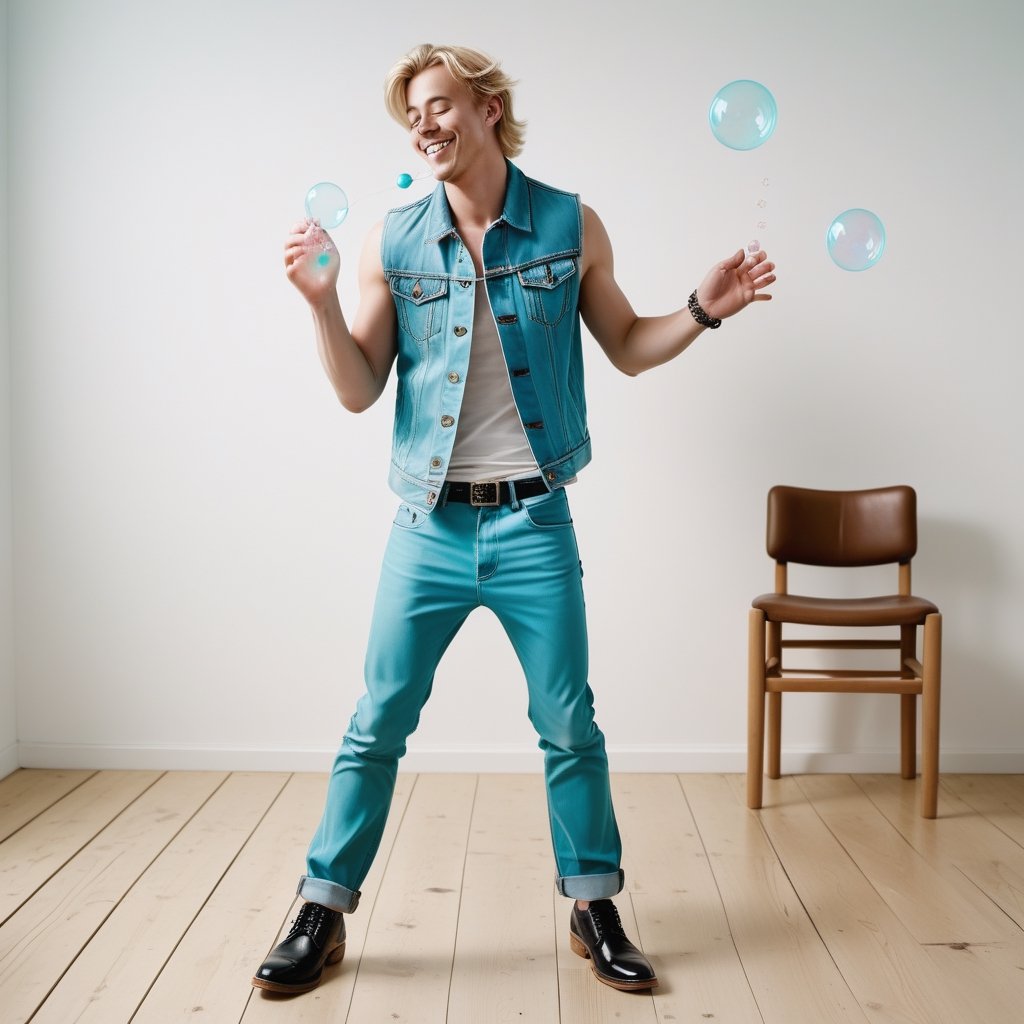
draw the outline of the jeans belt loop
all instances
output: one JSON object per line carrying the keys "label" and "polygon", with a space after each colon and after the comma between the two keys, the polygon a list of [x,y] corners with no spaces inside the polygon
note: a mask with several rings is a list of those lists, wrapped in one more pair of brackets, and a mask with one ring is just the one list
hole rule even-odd
{"label": "jeans belt loop", "polygon": [[500,482],[471,482],[470,487],[470,504],[474,507],[495,507],[500,504],[501,492]]}
{"label": "jeans belt loop", "polygon": [[508,483],[510,504],[513,511],[518,511],[520,508],[520,502],[516,493],[515,482],[511,480]]}

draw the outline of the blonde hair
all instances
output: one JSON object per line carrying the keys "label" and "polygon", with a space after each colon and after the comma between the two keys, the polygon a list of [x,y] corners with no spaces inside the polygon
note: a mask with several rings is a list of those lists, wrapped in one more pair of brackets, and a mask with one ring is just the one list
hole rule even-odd
{"label": "blonde hair", "polygon": [[512,87],[517,83],[502,71],[499,62],[479,51],[459,46],[439,46],[431,44],[421,44],[397,61],[385,79],[385,103],[389,113],[395,120],[407,128],[406,87],[412,78],[429,67],[443,65],[454,78],[466,86],[475,99],[482,102],[495,95],[502,101],[503,112],[496,126],[497,139],[505,157],[512,158],[521,154],[524,145],[526,121],[515,119],[512,108]]}

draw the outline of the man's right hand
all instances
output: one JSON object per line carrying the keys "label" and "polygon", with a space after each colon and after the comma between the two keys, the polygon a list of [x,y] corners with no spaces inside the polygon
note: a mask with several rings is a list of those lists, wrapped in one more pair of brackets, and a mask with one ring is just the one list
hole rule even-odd
{"label": "man's right hand", "polygon": [[320,306],[336,291],[340,268],[340,257],[338,251],[330,237],[316,222],[306,219],[295,224],[285,243],[285,267],[287,276],[311,306]]}

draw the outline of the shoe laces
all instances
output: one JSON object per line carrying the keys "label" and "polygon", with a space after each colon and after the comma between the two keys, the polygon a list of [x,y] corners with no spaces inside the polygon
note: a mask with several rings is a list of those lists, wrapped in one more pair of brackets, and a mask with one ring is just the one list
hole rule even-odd
{"label": "shoe laces", "polygon": [[624,935],[624,931],[619,913],[613,902],[608,898],[591,902],[588,909],[599,938],[603,938],[605,934],[616,935]]}
{"label": "shoe laces", "polygon": [[285,942],[299,935],[306,935],[319,945],[319,933],[328,922],[333,912],[327,908],[312,902],[305,902],[292,922]]}

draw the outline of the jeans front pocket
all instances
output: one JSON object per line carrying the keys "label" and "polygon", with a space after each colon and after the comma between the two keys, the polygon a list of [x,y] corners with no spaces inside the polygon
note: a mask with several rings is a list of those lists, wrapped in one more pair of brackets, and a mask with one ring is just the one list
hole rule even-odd
{"label": "jeans front pocket", "polygon": [[564,488],[558,488],[548,494],[522,500],[521,505],[531,526],[544,530],[571,527],[573,523],[566,493]]}
{"label": "jeans front pocket", "polygon": [[410,530],[417,529],[423,525],[426,521],[427,517],[425,513],[402,502],[399,506],[393,521],[393,526],[403,529]]}

